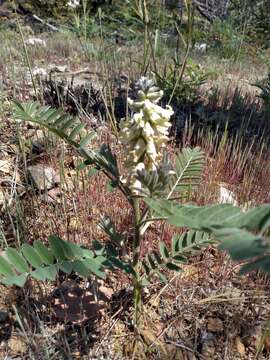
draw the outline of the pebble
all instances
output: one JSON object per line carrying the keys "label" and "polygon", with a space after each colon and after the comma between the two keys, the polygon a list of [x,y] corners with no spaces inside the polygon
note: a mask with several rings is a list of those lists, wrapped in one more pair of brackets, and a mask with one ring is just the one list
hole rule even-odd
{"label": "pebble", "polygon": [[56,185],[60,183],[60,178],[52,167],[47,166],[42,164],[37,164],[39,165],[30,166],[28,167],[28,171],[29,175],[32,180],[34,185],[37,189],[42,191],[51,189],[52,188]]}

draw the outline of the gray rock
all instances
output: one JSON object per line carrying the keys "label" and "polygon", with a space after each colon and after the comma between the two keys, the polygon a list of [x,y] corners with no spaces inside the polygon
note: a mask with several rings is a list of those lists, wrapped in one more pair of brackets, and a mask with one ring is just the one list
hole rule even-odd
{"label": "gray rock", "polygon": [[30,166],[28,167],[28,171],[30,179],[32,180],[34,185],[37,189],[42,191],[51,189],[52,188],[56,185],[60,183],[60,179],[59,177],[53,168],[42,164],[37,164],[39,165]]}

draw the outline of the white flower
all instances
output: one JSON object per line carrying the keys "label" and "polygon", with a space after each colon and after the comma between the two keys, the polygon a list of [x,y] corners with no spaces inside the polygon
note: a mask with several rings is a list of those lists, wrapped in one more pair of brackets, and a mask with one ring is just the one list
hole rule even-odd
{"label": "white flower", "polygon": [[128,184],[131,189],[139,189],[138,179],[136,177],[137,173],[141,168],[145,171],[156,171],[163,157],[163,150],[168,140],[168,130],[171,125],[169,120],[173,113],[172,107],[168,106],[165,109],[156,104],[164,94],[157,87],[153,86],[153,81],[144,77],[139,80],[137,84],[140,88],[137,99],[135,100],[128,99],[128,103],[131,109],[135,112],[130,120],[123,120],[120,124],[121,130],[119,134],[120,141],[125,147],[125,165],[129,173],[126,183]]}

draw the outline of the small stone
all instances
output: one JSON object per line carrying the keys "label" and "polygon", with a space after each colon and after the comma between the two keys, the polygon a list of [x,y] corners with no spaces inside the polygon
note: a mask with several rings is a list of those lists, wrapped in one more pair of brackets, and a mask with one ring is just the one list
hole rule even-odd
{"label": "small stone", "polygon": [[28,166],[28,173],[34,184],[37,189],[42,191],[51,189],[52,188],[57,184],[59,184],[60,180],[59,176],[56,174],[55,170],[51,167],[40,164],[32,166]]}
{"label": "small stone", "polygon": [[219,318],[209,318],[207,322],[207,327],[208,331],[215,333],[216,332],[222,332],[224,328],[222,320]]}
{"label": "small stone", "polygon": [[9,160],[0,160],[0,172],[7,174],[10,174],[11,170],[11,161]]}
{"label": "small stone", "polygon": [[9,315],[8,312],[1,310],[0,311],[0,323],[4,323],[9,319]]}
{"label": "small stone", "polygon": [[219,202],[220,204],[224,204],[228,203],[234,205],[234,206],[238,206],[238,202],[237,201],[236,196],[232,191],[228,190],[226,186],[222,184],[219,184]]}
{"label": "small stone", "polygon": [[35,154],[42,154],[45,150],[45,148],[43,144],[38,141],[33,141],[32,144],[32,152]]}
{"label": "small stone", "polygon": [[206,359],[211,360],[209,359],[214,359],[215,353],[216,352],[215,347],[213,342],[205,343],[202,348],[202,352],[201,352],[203,357]]}
{"label": "small stone", "polygon": [[216,350],[215,343],[213,339],[209,339],[205,341],[204,341],[202,345],[202,348],[201,353],[204,358],[208,360],[211,360],[215,358]]}
{"label": "small stone", "polygon": [[242,341],[240,337],[238,335],[235,339],[235,347],[237,351],[241,356],[245,355],[245,346]]}
{"label": "small stone", "polygon": [[13,354],[18,354],[18,353],[22,354],[26,352],[27,348],[26,344],[21,337],[15,335],[9,339],[8,344],[9,348],[11,349]]}
{"label": "small stone", "polygon": [[25,41],[26,45],[37,46],[35,45],[44,46],[45,48],[46,44],[46,41],[42,39],[34,37],[31,37],[29,38]]}

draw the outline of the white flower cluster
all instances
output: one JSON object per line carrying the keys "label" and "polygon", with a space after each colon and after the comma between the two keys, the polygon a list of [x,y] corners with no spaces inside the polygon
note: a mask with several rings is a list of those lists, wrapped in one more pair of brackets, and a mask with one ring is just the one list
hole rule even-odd
{"label": "white flower cluster", "polygon": [[70,0],[66,3],[68,4],[66,5],[74,9],[80,5],[80,1],[78,0]]}
{"label": "white flower cluster", "polygon": [[126,181],[135,194],[141,187],[139,180],[135,178],[138,171],[156,171],[163,157],[163,150],[168,140],[168,130],[171,125],[169,121],[173,113],[172,108],[168,105],[165,110],[157,104],[164,92],[153,86],[153,81],[143,77],[137,83],[139,89],[138,94],[138,98],[135,100],[128,99],[128,103],[130,107],[134,112],[132,118],[128,120],[123,120],[120,124],[121,130],[119,134],[120,141],[125,147],[125,165],[129,173],[128,177]]}

